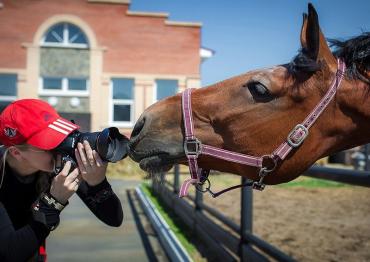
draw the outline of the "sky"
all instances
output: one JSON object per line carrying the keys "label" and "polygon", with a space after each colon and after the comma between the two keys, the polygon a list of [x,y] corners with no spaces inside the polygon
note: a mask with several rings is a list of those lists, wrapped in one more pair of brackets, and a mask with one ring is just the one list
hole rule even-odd
{"label": "sky", "polygon": [[[173,0],[131,0],[130,10],[135,11],[162,12],[169,13],[169,21],[202,22],[202,34],[201,45],[215,51],[215,55],[201,64],[202,86],[206,86],[254,69],[267,67],[288,62],[295,56],[300,46],[299,36],[302,23],[302,13],[307,11],[308,1],[299,0]],[[370,30],[370,0],[313,0],[311,2],[318,13],[321,30],[327,38],[336,38],[344,40]]]}

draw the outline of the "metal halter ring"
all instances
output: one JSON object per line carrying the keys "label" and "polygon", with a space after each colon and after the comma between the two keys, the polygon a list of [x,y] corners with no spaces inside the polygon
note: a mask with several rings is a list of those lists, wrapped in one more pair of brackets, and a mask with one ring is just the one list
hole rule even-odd
{"label": "metal halter ring", "polygon": [[[211,184],[208,178],[202,183],[199,183],[195,185],[196,190],[203,193],[210,191]],[[208,184],[205,189],[202,189],[202,186],[206,183]]]}
{"label": "metal halter ring", "polygon": [[264,155],[260,158],[262,158],[262,166],[260,170],[260,174],[261,172],[261,171],[265,173],[269,173],[273,171],[274,171],[277,166],[277,160],[272,157],[274,156],[268,155]]}

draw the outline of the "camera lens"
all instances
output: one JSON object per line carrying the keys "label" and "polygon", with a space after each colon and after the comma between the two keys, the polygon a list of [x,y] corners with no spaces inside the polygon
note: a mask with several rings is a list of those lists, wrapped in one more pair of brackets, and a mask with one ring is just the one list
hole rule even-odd
{"label": "camera lens", "polygon": [[63,156],[68,156],[76,162],[74,151],[77,146],[77,142],[83,143],[84,140],[88,141],[92,149],[97,151],[100,157],[105,161],[112,162],[116,162],[126,157],[128,152],[127,151],[127,144],[129,139],[120,133],[116,127],[109,127],[100,132],[82,132],[76,131],[67,136],[58,147],[54,149],[55,152],[60,154]]}
{"label": "camera lens", "polygon": [[114,127],[110,127],[103,130],[98,136],[96,144],[97,151],[100,156],[105,160],[111,162],[116,162],[126,157],[128,152],[127,151],[127,144],[129,140],[124,135],[120,134],[118,129]]}

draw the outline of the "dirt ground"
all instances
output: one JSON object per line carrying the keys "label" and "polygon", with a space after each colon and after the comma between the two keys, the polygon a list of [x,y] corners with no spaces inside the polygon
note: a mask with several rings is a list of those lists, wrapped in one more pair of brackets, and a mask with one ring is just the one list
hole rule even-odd
{"label": "dirt ground", "polygon": [[[325,188],[281,187],[269,186],[262,192],[253,192],[253,233],[268,242],[274,245],[287,254],[299,261],[370,261],[370,188],[352,186]],[[240,222],[240,190],[235,190],[215,199],[205,197],[206,203],[218,209],[238,223]]]}

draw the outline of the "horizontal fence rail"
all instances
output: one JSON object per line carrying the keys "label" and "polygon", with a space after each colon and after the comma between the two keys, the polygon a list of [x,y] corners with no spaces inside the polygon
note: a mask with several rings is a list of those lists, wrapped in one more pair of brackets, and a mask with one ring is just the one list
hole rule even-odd
{"label": "horizontal fence rail", "polygon": [[157,233],[162,246],[166,252],[171,261],[188,262],[192,261],[188,254],[169,227],[158,212],[151,202],[145,195],[139,187],[136,188],[136,193],[140,202],[143,207],[143,209],[150,221],[154,229]]}
{"label": "horizontal fence rail", "polygon": [[328,180],[345,183],[359,186],[370,187],[370,172],[366,171],[353,170],[349,169],[337,168],[325,167],[314,165],[302,174],[306,176],[313,177]]}

